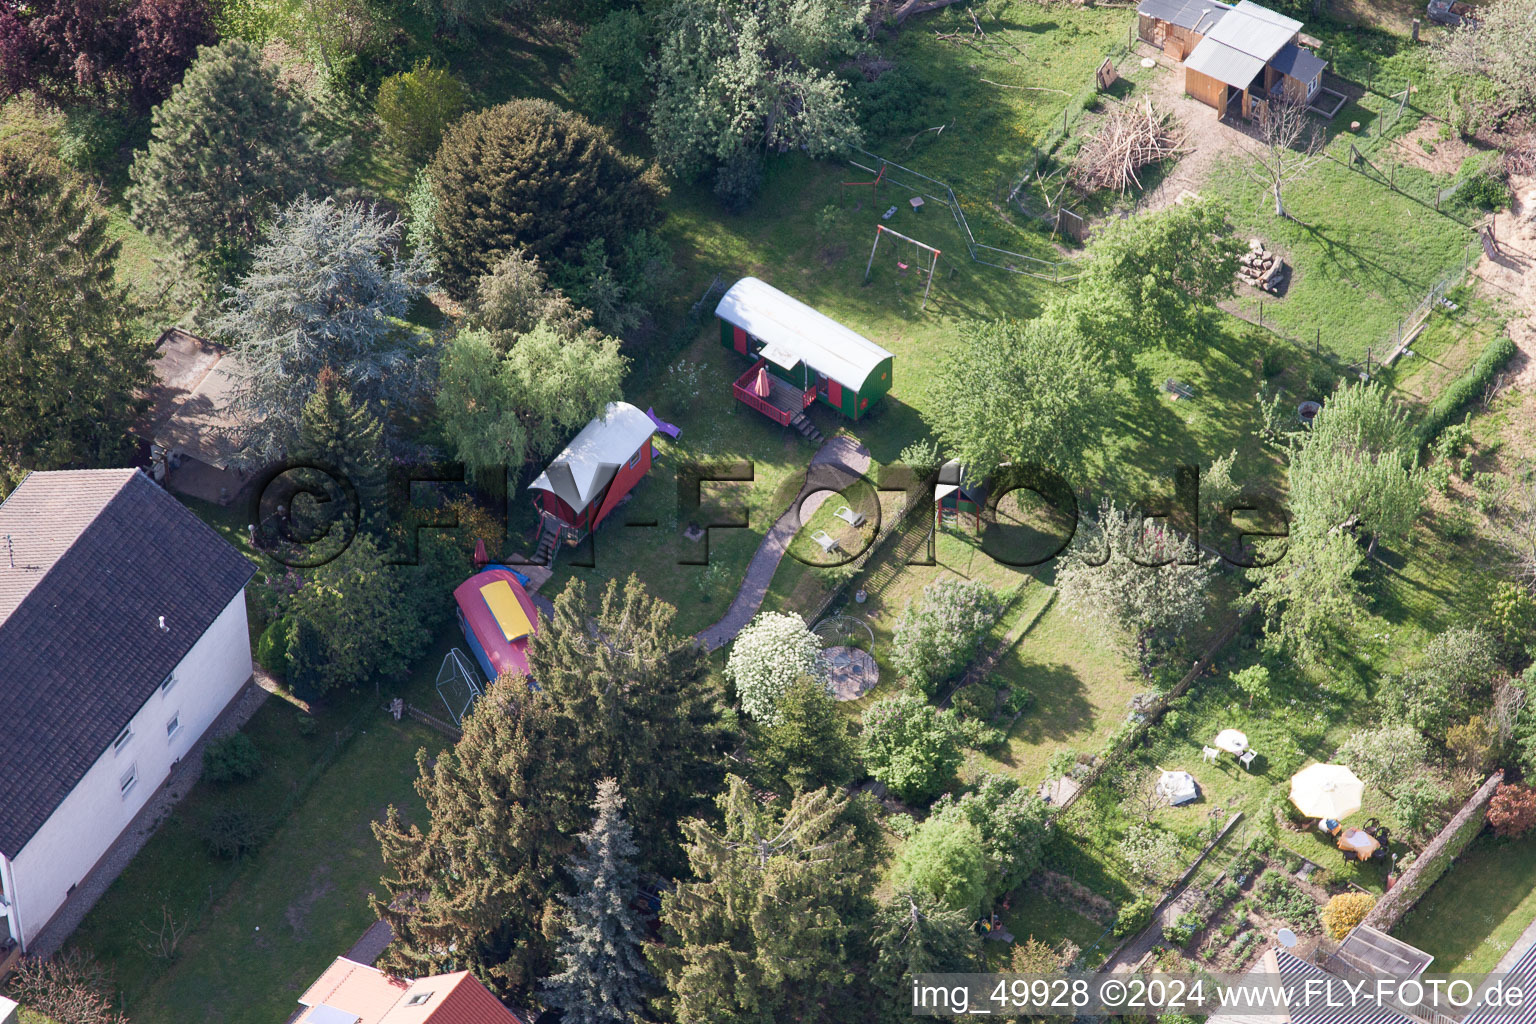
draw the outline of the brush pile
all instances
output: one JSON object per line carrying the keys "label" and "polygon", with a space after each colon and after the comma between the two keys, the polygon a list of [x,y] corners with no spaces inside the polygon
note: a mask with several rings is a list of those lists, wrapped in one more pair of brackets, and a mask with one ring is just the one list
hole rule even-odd
{"label": "brush pile", "polygon": [[1186,136],[1182,124],[1170,113],[1156,107],[1148,100],[1141,105],[1129,104],[1113,106],[1100,128],[1082,147],[1073,165],[1072,176],[1075,185],[1086,194],[1113,187],[1123,194],[1133,187],[1142,188],[1138,172],[1143,168],[1179,154]]}

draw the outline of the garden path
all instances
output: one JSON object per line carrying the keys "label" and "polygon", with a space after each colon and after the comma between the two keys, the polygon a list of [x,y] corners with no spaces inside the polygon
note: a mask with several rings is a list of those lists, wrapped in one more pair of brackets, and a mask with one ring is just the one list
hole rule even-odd
{"label": "garden path", "polygon": [[[727,644],[757,614],[778,566],[800,525],[803,501],[807,518],[830,494],[823,485],[808,483],[765,535],[747,568],[742,584],[725,615],[718,622],[695,635],[708,651],[713,651]],[[810,466],[828,465],[862,476],[870,466],[870,454],[867,448],[854,437],[840,434],[827,440],[813,456]]]}
{"label": "garden path", "polygon": [[1510,182],[1513,195],[1510,212],[1496,217],[1496,232],[1499,244],[1496,259],[1484,254],[1475,270],[1477,276],[1500,291],[1516,308],[1516,315],[1509,320],[1508,332],[1520,351],[1509,367],[1513,383],[1528,393],[1536,389],[1536,176],[1511,175]]}

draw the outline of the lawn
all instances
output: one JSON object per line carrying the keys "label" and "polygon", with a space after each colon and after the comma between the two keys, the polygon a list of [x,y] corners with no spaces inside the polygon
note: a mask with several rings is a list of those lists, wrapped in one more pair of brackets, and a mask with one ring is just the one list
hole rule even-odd
{"label": "lawn", "polygon": [[[181,1024],[217,1019],[234,1023],[281,1020],[295,1008],[295,999],[335,956],[344,953],[372,921],[365,895],[377,889],[383,863],[368,827],[391,802],[419,821],[425,812],[413,790],[415,749],[445,743],[441,737],[408,719],[398,724],[378,710],[374,696],[353,697],[318,715],[319,726],[312,735],[302,735],[293,706],[274,697],[262,705],[245,730],[263,754],[264,772],[252,781],[221,786],[199,782],[91,912],[71,940],[111,965],[121,989],[121,1008],[136,1019]],[[214,808],[235,804],[252,809],[276,827],[256,853],[234,862],[214,859],[203,849],[200,824]],[[152,952],[167,915],[186,934],[169,960]]]}
{"label": "lawn", "polygon": [[1488,833],[1475,840],[1394,931],[1395,936],[1436,956],[1433,968],[1435,972],[1479,973],[1491,971],[1536,917],[1536,837],[1505,841]]}

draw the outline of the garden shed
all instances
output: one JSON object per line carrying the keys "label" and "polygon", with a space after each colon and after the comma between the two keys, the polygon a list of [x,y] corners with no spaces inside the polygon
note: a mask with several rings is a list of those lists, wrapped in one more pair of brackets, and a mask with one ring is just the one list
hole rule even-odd
{"label": "garden shed", "polygon": [[748,276],[735,283],[721,299],[716,309],[723,345],[755,361],[753,366],[734,384],[735,397],[778,422],[787,426],[818,398],[851,419],[859,419],[892,388],[893,354],[815,309],[756,278]]}
{"label": "garden shed", "polygon": [[542,555],[549,537],[564,538],[574,544],[602,522],[648,472],[654,459],[651,439],[658,427],[648,414],[627,402],[609,402],[603,415],[589,422],[528,488],[535,491],[534,501],[541,513],[540,551]]}
{"label": "garden shed", "polygon": [[1231,7],[1216,0],[1142,0],[1137,9],[1140,37],[1185,64],[1185,92],[1216,110],[1219,117],[1237,113],[1246,118],[1254,116],[1257,105],[1282,96],[1294,102],[1311,103],[1321,88],[1326,62],[1300,44],[1301,22],[1246,0]]}
{"label": "garden shed", "polygon": [[944,522],[956,520],[962,515],[972,516],[979,530],[982,514],[987,502],[987,486],[985,481],[976,478],[957,460],[951,459],[941,466],[935,490],[935,499],[939,514]]}

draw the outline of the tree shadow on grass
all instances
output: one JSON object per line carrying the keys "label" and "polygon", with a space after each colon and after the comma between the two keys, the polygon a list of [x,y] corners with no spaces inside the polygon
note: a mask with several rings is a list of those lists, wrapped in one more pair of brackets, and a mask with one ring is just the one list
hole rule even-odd
{"label": "tree shadow on grass", "polygon": [[1021,686],[1033,695],[1035,704],[1014,727],[1011,736],[1034,746],[1052,740],[1061,741],[1082,733],[1092,727],[1096,710],[1089,700],[1086,684],[1072,668],[1064,664],[1021,663],[1015,652],[1006,657],[997,671],[1014,685]]}

